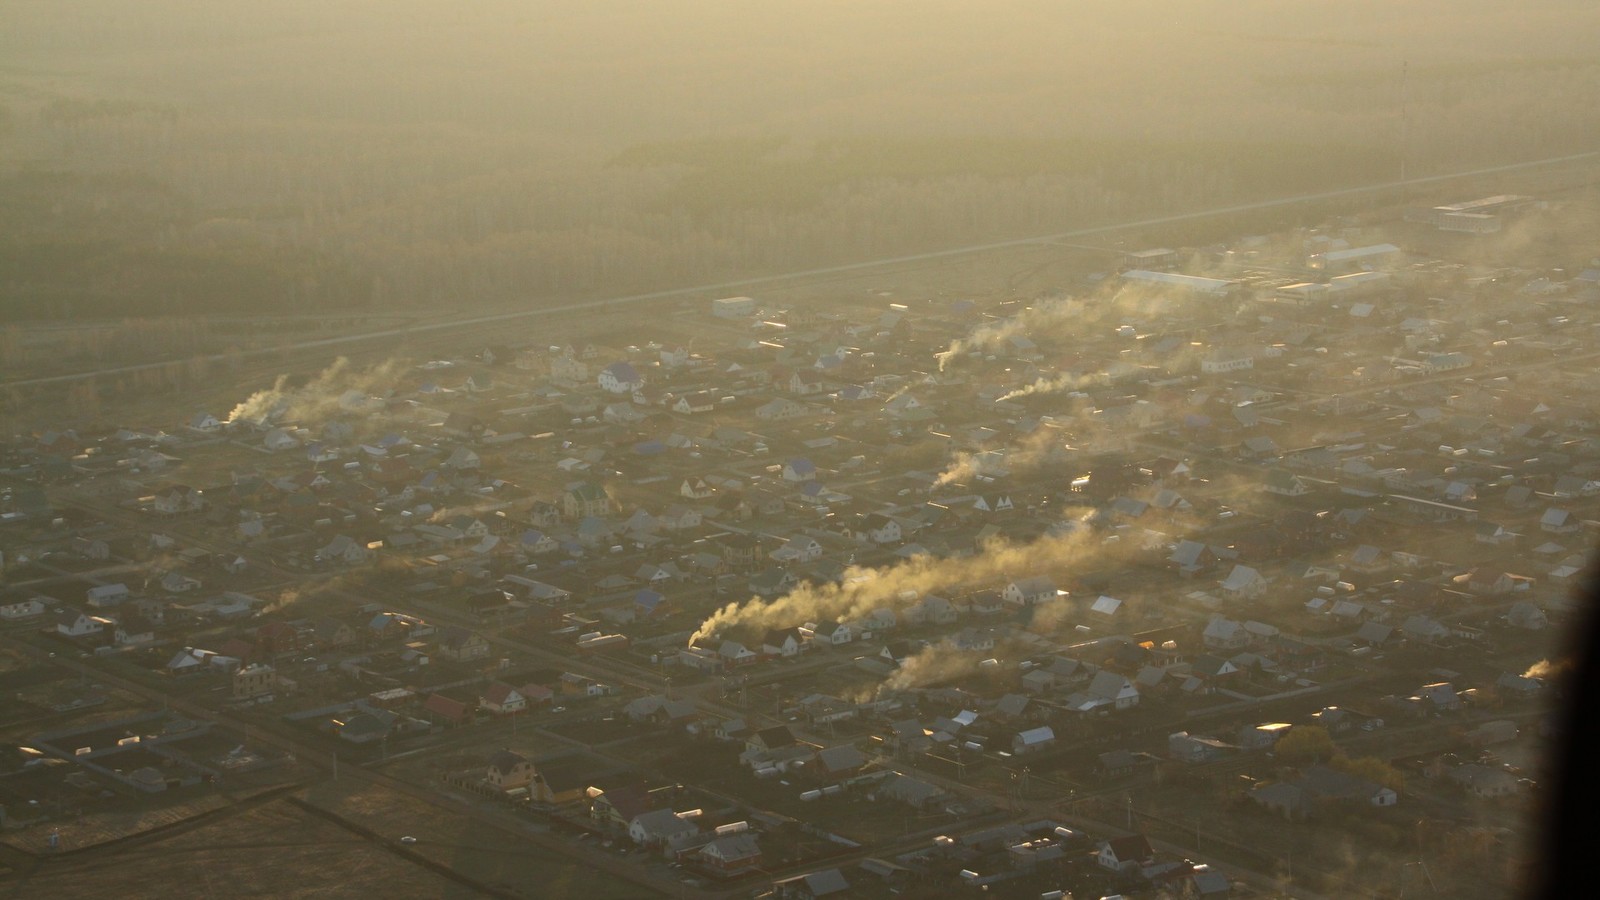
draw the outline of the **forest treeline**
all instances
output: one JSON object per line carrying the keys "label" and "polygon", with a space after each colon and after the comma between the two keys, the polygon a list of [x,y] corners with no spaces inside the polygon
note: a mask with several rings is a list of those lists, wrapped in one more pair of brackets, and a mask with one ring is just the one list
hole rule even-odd
{"label": "forest treeline", "polygon": [[530,17],[521,3],[288,4],[270,16],[155,0],[147,5],[88,0],[59,15],[25,6],[0,48],[14,64],[0,72],[0,321],[541,303],[705,283],[1012,238],[1371,182],[1421,175],[1587,150],[1600,129],[1600,67],[1573,43],[1595,10],[1559,2],[1521,14],[1456,3],[1373,4],[1359,24],[1337,3],[1241,3],[1230,23],[1211,22],[1208,4],[1086,3],[1095,16],[1074,21],[1052,4],[1016,0],[987,17],[954,3],[915,23],[858,5],[706,2],[716,21],[612,2]]}

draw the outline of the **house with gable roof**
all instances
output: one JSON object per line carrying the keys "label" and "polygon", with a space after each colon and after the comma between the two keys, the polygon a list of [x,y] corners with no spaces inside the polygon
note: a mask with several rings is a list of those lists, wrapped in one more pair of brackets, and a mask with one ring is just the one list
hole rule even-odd
{"label": "house with gable roof", "polygon": [[1008,584],[1001,592],[1001,597],[1008,603],[1015,606],[1035,606],[1055,599],[1058,594],[1057,587],[1050,578],[1041,575],[1016,580]]}
{"label": "house with gable roof", "polygon": [[8,602],[0,603],[0,620],[7,621],[13,621],[43,615],[48,608],[44,600],[36,596],[20,600],[14,599]]}
{"label": "house with gable roof", "polygon": [[1048,726],[1041,726],[1016,733],[1012,738],[1011,747],[1013,753],[1019,755],[1040,751],[1053,746],[1056,740],[1056,736],[1052,728]]}
{"label": "house with gable roof", "polygon": [[1208,546],[1201,542],[1186,539],[1178,542],[1167,560],[1180,574],[1187,577],[1212,568],[1216,563],[1216,556]]}
{"label": "house with gable roof", "polygon": [[1241,623],[1218,616],[1213,618],[1203,631],[1202,640],[1207,649],[1220,652],[1231,652],[1241,650],[1250,644],[1251,635]]}
{"label": "house with gable roof", "polygon": [[1084,689],[1069,695],[1066,701],[1067,708],[1080,712],[1090,712],[1102,709],[1124,710],[1137,705],[1140,699],[1139,690],[1125,675],[1103,669],[1096,673]]}
{"label": "house with gable roof", "polygon": [[631,394],[645,385],[645,379],[631,363],[620,361],[606,366],[597,377],[597,382],[602,389],[612,394]]}
{"label": "house with gable roof", "polygon": [[1096,856],[1097,863],[1103,868],[1120,873],[1129,873],[1137,870],[1142,866],[1154,861],[1155,853],[1147,838],[1139,833],[1109,840],[1102,844]]}
{"label": "house with gable roof", "polygon": [[130,596],[130,592],[127,586],[121,582],[94,586],[86,591],[86,601],[89,606],[100,608],[114,607],[128,600]]}
{"label": "house with gable roof", "polygon": [[591,482],[580,482],[569,487],[562,495],[562,512],[565,517],[572,520],[580,520],[587,517],[605,517],[611,510],[611,499],[603,488]]}
{"label": "house with gable roof", "polygon": [[489,785],[504,792],[529,788],[533,783],[536,776],[535,768],[531,761],[521,754],[508,750],[500,750],[490,756],[485,779]]}
{"label": "house with gable roof", "polygon": [[497,681],[490,684],[485,688],[480,698],[480,707],[496,715],[512,715],[525,711],[528,705],[527,698],[517,689],[506,683]]}
{"label": "house with gable roof", "polygon": [[441,657],[460,662],[468,662],[488,658],[492,649],[487,639],[477,633],[458,626],[450,626],[441,630],[437,639],[437,652]]}
{"label": "house with gable roof", "polygon": [[782,476],[785,481],[794,482],[800,482],[812,480],[817,477],[817,468],[810,460],[803,457],[795,457],[785,463],[782,470]]}
{"label": "house with gable roof", "polygon": [[1255,599],[1265,591],[1266,581],[1256,569],[1244,565],[1235,565],[1227,577],[1219,583],[1226,596],[1237,599]]}
{"label": "house with gable roof", "polygon": [[628,823],[628,835],[638,846],[660,851],[670,856],[687,846],[701,831],[692,819],[669,808],[663,807],[638,813]]}
{"label": "house with gable roof", "polygon": [[791,658],[797,656],[802,652],[805,645],[797,626],[784,629],[774,629],[767,632],[762,641],[763,652],[769,657],[780,657]]}
{"label": "house with gable roof", "polygon": [[695,854],[701,864],[723,875],[730,875],[755,869],[761,865],[762,855],[756,836],[747,831],[719,836],[697,850]]}
{"label": "house with gable roof", "polygon": [[1265,492],[1281,496],[1296,497],[1310,493],[1311,488],[1303,478],[1283,469],[1274,468],[1267,471],[1266,478],[1262,488]]}

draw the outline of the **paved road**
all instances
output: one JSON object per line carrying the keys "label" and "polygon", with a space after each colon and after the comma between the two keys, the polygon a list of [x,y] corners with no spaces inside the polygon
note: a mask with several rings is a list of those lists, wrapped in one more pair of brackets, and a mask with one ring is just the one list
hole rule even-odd
{"label": "paved road", "polygon": [[[313,340],[282,347],[258,349],[239,354],[248,357],[297,350],[329,348],[375,339],[413,335],[571,312],[595,311],[655,300],[737,290],[782,282],[865,271],[884,266],[932,262],[966,255],[1038,245],[1048,245],[1125,230],[1163,226],[1221,216],[1286,207],[1488,175],[1498,174],[1596,158],[1600,151],[1589,152],[1412,179],[1399,180],[1208,209],[1042,235],[778,274],[495,314]],[[172,360],[102,369],[73,374],[12,381],[13,386],[24,387],[63,383],[100,376],[125,374],[169,366]],[[224,361],[229,356],[220,353],[207,359],[213,362]]]}

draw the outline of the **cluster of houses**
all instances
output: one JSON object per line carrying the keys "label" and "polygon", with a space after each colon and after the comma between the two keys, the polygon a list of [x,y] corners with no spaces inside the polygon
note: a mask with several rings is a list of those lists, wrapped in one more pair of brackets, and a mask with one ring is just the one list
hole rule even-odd
{"label": "cluster of houses", "polygon": [[[38,628],[78,649],[137,654],[166,675],[230,678],[232,700],[275,703],[331,676],[343,700],[308,711],[307,721],[358,744],[619,693],[597,664],[689,679],[755,676],[786,682],[796,722],[855,727],[891,754],[1001,753],[1043,759],[1097,722],[1314,690],[1325,673],[1378,673],[1398,655],[1526,655],[1531,663],[1567,614],[1600,520],[1600,418],[1591,409],[1597,375],[1562,359],[1589,336],[1600,278],[1480,267],[1408,252],[1375,232],[1352,230],[1247,241],[1218,251],[1206,278],[1174,270],[1182,254],[1156,249],[1034,300],[933,299],[872,309],[766,305],[748,297],[717,300],[682,337],[631,345],[509,343],[317,397],[285,395],[225,420],[201,410],[164,425],[87,426],[4,436],[0,466],[16,486],[0,496],[0,571],[19,585],[0,594],[0,627]],[[840,616],[806,613],[686,640],[716,608],[941,560],[979,560],[1000,544],[1041,547],[1071,540],[1073,555],[1019,554],[1016,569],[902,591]],[[746,742],[739,760],[756,773],[819,773],[826,786],[861,775],[861,751],[849,742],[823,748],[711,716],[670,692],[617,698],[628,721]],[[1327,797],[1383,798],[1336,770],[1310,770],[1251,792],[1262,805],[1293,818]],[[748,865],[755,831],[715,832],[656,811],[642,828],[695,843],[692,851],[730,872]],[[1197,764],[1272,741],[1257,730],[1234,736],[1172,733],[1165,755]],[[1522,202],[1439,208],[1411,223],[1450,230],[1535,208]],[[1452,709],[1446,690],[1432,683],[1412,695],[1370,699],[1396,719]],[[571,659],[564,671],[522,669],[498,633]],[[915,777],[881,775],[879,791],[937,805],[945,798]],[[1480,691],[1523,701],[1539,694],[1540,680],[1508,671]],[[314,610],[279,598],[283,583],[339,583]],[[866,700],[806,680],[844,671],[881,686]],[[938,654],[985,689],[968,691],[920,664]],[[1115,290],[1150,298],[1143,307],[1094,302]],[[514,764],[494,787],[533,788]]]}

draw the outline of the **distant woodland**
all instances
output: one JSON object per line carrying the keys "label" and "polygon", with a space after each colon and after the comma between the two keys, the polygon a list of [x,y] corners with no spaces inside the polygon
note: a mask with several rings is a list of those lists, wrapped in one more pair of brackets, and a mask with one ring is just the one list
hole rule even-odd
{"label": "distant woodland", "polygon": [[531,304],[686,285],[948,247],[1399,177],[1435,173],[1592,149],[1600,127],[1600,6],[1586,0],[1519,5],[1463,0],[1305,2],[1142,0],[953,2],[584,2],[402,0],[244,4],[154,0],[13,1],[0,43],[0,321]]}

